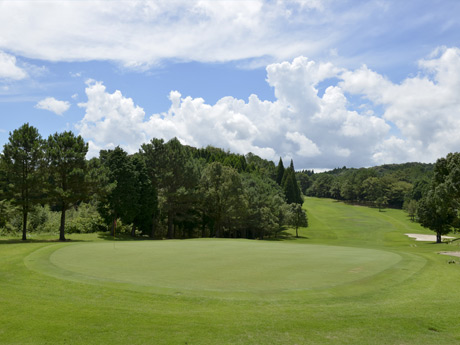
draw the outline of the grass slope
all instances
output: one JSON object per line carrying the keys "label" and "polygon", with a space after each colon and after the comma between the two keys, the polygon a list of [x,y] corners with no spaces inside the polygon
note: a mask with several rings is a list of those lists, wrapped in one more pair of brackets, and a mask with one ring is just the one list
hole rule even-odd
{"label": "grass slope", "polygon": [[[72,235],[73,243],[60,244],[37,240],[26,243],[0,239],[0,344],[104,344],[370,344],[460,344],[458,324],[460,266],[447,264],[449,257],[438,255],[437,251],[458,250],[457,241],[450,244],[419,243],[407,238],[404,233],[430,233],[407,220],[405,214],[397,210],[379,211],[363,207],[351,206],[329,200],[308,198],[305,205],[308,210],[310,227],[301,231],[302,238],[280,241],[210,240],[109,242],[92,235]],[[226,266],[232,255],[235,265]],[[196,265],[204,265],[206,270],[197,270]],[[171,274],[172,268],[183,274]],[[163,277],[153,277],[154,272]]]}

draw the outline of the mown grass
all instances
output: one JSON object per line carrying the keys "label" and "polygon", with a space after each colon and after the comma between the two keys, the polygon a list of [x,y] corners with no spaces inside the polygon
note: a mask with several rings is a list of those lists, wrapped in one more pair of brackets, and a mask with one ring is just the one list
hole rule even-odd
{"label": "mown grass", "polygon": [[[139,251],[138,258],[130,257],[125,281],[119,277],[97,277],[114,257],[91,257],[92,252],[82,251],[81,261],[84,272],[74,272],[79,260],[77,248],[104,248],[108,254],[111,246],[146,246],[144,242],[110,242],[95,235],[71,235],[72,242],[64,244],[49,242],[50,236],[37,237],[27,243],[22,243],[6,238],[0,238],[0,344],[11,344],[278,344],[460,344],[460,331],[458,327],[458,310],[460,306],[460,265],[448,264],[449,257],[438,255],[438,251],[459,250],[458,242],[443,244],[416,242],[406,237],[404,233],[431,233],[409,221],[403,212],[396,210],[380,212],[376,209],[347,205],[330,200],[307,198],[305,206],[308,210],[310,228],[300,230],[302,238],[273,242],[229,240],[148,241],[166,256],[168,246],[177,257],[196,258],[206,248],[212,247],[223,255],[231,256],[233,245],[237,266],[245,265],[244,254],[249,261],[252,255],[242,248],[259,246],[274,253],[272,258],[281,261],[278,267],[295,272],[295,266],[287,265],[291,246],[293,260],[310,260],[309,265],[323,264],[321,272],[315,276],[316,283],[335,270],[339,284],[322,284],[304,289],[272,288],[287,279],[282,271],[274,272],[279,281],[270,281],[273,277],[257,274],[258,264],[245,266],[246,283],[258,282],[254,291],[246,286],[247,293],[241,293],[241,287],[219,286],[208,292],[202,284],[190,289],[186,281],[176,276],[173,287],[155,286],[154,281],[138,275],[136,263],[148,270],[150,266],[141,260],[154,260]],[[401,258],[373,272],[348,281],[340,277],[360,273],[340,271],[340,267],[347,267],[340,257],[331,258],[325,255],[335,247],[348,247],[359,258],[367,253],[388,252],[384,259],[397,256]],[[226,270],[221,262],[213,266],[210,260],[206,267],[207,273],[194,282],[204,284],[214,275]],[[201,247],[197,252],[176,251],[188,243]],[[300,247],[321,254],[299,256]],[[167,266],[167,262],[161,265],[162,257],[155,257],[157,271]],[[187,271],[186,261],[175,263]],[[264,283],[271,292],[264,297]],[[198,270],[192,278],[205,273]],[[58,263],[67,258],[73,262]],[[309,267],[299,262],[299,267]]]}

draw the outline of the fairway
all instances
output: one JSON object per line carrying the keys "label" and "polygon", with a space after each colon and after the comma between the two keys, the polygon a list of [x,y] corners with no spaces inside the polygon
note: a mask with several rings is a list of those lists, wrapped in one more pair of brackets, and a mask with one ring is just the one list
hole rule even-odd
{"label": "fairway", "polygon": [[57,277],[87,281],[95,283],[108,281],[152,288],[169,289],[174,292],[201,291],[205,293],[214,291],[221,292],[247,292],[280,293],[295,290],[319,289],[344,284],[375,275],[401,261],[401,256],[387,251],[322,245],[296,245],[245,240],[188,240],[184,241],[163,241],[73,244],[62,247],[51,253],[35,253],[26,258],[26,263],[35,263],[37,256],[44,256],[39,265],[34,265],[35,269],[45,271]]}

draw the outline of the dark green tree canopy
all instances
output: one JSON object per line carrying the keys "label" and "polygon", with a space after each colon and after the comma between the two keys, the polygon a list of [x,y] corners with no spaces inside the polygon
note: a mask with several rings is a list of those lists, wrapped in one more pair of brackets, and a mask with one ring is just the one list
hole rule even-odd
{"label": "dark green tree canopy", "polygon": [[280,156],[279,162],[277,168],[276,183],[277,181],[278,185],[281,185],[283,177],[285,170],[283,162]]}
{"label": "dark green tree canopy", "polygon": [[32,206],[38,203],[43,195],[43,167],[44,161],[43,140],[36,128],[26,123],[18,129],[9,134],[9,142],[5,144],[1,158],[4,171],[4,196],[10,200],[15,205],[21,208],[23,216],[23,228],[22,239],[26,241],[27,223],[27,218]]}
{"label": "dark green tree canopy", "polygon": [[48,138],[46,149],[49,168],[49,197],[51,202],[60,208],[61,212],[60,240],[65,242],[65,212],[72,206],[88,198],[88,190],[86,182],[86,176],[87,168],[86,155],[88,151],[88,145],[81,136],[75,136],[71,131],[67,131],[60,133],[56,133]]}

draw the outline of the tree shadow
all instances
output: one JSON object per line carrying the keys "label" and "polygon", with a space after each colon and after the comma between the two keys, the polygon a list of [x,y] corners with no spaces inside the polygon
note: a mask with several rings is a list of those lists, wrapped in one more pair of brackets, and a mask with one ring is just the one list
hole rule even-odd
{"label": "tree shadow", "polygon": [[113,236],[109,233],[105,232],[104,233],[100,233],[98,234],[98,238],[103,240],[110,241],[149,241],[160,240],[162,239],[153,238],[146,236],[137,236],[133,237],[129,234],[120,233],[115,235],[117,236]]}
{"label": "tree shadow", "polygon": [[272,237],[264,238],[264,241],[272,241],[276,242],[285,241],[290,241],[298,239],[309,239],[308,237],[299,235],[298,237],[286,231],[282,231],[277,234],[277,237]]}
{"label": "tree shadow", "polygon": [[25,240],[19,239],[0,239],[0,245],[3,244],[12,244],[43,243],[71,243],[84,242],[88,242],[89,241],[77,239],[79,240],[73,239],[66,239],[66,241],[61,241],[58,239],[29,239]]}

